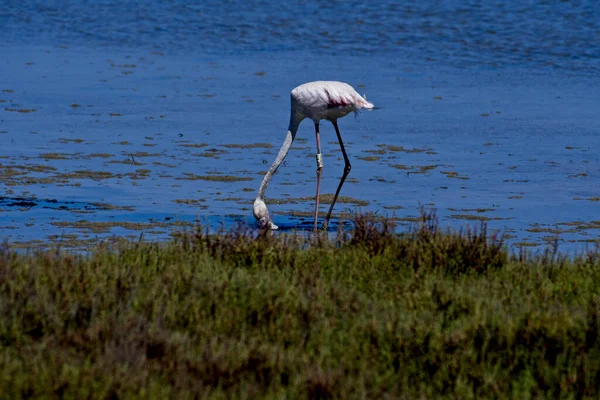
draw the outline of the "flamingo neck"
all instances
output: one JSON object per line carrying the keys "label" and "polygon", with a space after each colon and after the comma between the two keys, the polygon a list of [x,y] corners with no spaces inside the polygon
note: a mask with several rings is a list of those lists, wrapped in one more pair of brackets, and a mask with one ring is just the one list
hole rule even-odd
{"label": "flamingo neck", "polygon": [[295,138],[299,124],[301,120],[299,120],[292,113],[292,115],[286,136],[284,141],[275,160],[274,161],[264,177],[262,182],[259,188],[258,196],[261,200],[264,199],[264,194],[269,183],[272,177],[275,173],[283,161],[287,154]]}

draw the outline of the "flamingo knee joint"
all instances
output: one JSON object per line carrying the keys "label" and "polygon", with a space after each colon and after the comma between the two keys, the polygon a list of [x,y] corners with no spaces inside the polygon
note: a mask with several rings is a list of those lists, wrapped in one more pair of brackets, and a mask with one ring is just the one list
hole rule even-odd
{"label": "flamingo knee joint", "polygon": [[322,155],[323,154],[320,153],[316,154],[317,168],[319,169],[323,168],[323,164]]}

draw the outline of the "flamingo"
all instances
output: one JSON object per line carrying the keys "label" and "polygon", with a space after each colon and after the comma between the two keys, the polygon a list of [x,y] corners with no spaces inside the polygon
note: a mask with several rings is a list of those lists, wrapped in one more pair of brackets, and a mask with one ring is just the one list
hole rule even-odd
{"label": "flamingo", "polygon": [[274,230],[279,228],[271,220],[264,198],[265,192],[268,184],[287,154],[295,138],[300,122],[306,118],[313,120],[315,127],[317,150],[316,158],[317,164],[317,177],[316,200],[314,218],[314,230],[317,231],[317,225],[321,177],[323,166],[320,141],[319,123],[322,119],[330,121],[334,126],[345,163],[344,171],[323,224],[323,229],[327,229],[328,224],[333,208],[343,184],[351,169],[351,165],[346,152],[344,146],[337,122],[338,119],[345,116],[351,112],[357,113],[362,108],[371,109],[375,106],[369,102],[347,83],[335,81],[316,81],[302,84],[291,91],[291,109],[289,127],[284,141],[276,158],[264,177],[253,205],[253,214],[257,221],[260,228]]}

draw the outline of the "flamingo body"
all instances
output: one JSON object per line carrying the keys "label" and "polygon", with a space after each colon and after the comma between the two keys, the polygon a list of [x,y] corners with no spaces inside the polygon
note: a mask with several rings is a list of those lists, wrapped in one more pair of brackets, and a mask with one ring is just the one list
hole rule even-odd
{"label": "flamingo body", "polygon": [[285,140],[275,160],[266,174],[259,189],[258,195],[253,204],[253,214],[257,221],[260,228],[271,229],[279,228],[271,221],[267,207],[264,201],[264,195],[267,185],[287,154],[296,135],[300,122],[307,118],[314,122],[317,142],[317,188],[315,212],[315,231],[317,226],[321,172],[323,168],[320,144],[319,120],[329,120],[335,129],[345,162],[345,169],[324,223],[324,228],[326,228],[334,205],[346,177],[350,170],[351,166],[344,147],[336,120],[352,112],[356,113],[363,108],[371,109],[375,106],[355,91],[353,87],[346,83],[335,81],[316,81],[303,84],[291,90],[291,106],[290,121]]}
{"label": "flamingo body", "polygon": [[316,81],[303,84],[291,90],[292,108],[305,117],[317,122],[320,120],[328,120],[341,118],[351,112],[357,112],[362,108],[372,109],[373,105],[356,92],[353,87],[346,83],[334,81]]}

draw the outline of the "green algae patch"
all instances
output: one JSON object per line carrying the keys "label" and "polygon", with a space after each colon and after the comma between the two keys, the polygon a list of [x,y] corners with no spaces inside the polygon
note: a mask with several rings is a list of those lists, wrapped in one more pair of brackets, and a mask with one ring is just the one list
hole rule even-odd
{"label": "green algae patch", "polygon": [[449,218],[459,220],[475,220],[480,221],[501,220],[509,220],[513,218],[490,217],[482,215],[462,214],[453,214],[449,216]]}
{"label": "green algae patch", "polygon": [[429,172],[441,166],[441,165],[436,164],[430,165],[426,165],[414,166],[402,164],[389,164],[388,166],[395,169],[401,170],[408,171],[412,174],[424,174]]}
{"label": "green algae patch", "polygon": [[363,157],[356,157],[359,159],[364,161],[368,161],[373,162],[371,161],[376,161],[380,160],[380,157],[378,156],[365,156]]}
{"label": "green algae patch", "polygon": [[[275,211],[272,213],[279,215],[285,215],[300,219],[305,222],[309,222],[312,224],[314,220],[314,211],[307,211],[293,210],[288,212],[281,212]],[[351,212],[345,211],[336,212],[336,217],[341,221],[347,221],[351,220],[356,215]],[[320,210],[318,214],[318,218],[324,218],[327,214],[326,210]]]}
{"label": "green algae patch", "polygon": [[200,203],[204,203],[207,201],[204,199],[176,199],[172,201],[178,204],[191,205],[197,206],[195,205],[200,205]]}
{"label": "green algae patch", "polygon": [[38,173],[44,173],[53,172],[57,170],[56,168],[51,166],[40,164],[13,165],[7,166],[0,164],[0,168],[7,168],[20,170],[26,172],[24,173],[29,173],[33,172]]}
{"label": "green algae patch", "polygon": [[67,160],[71,159],[76,158],[81,154],[79,153],[39,153],[39,158],[47,160]]}
{"label": "green algae patch", "polygon": [[201,148],[206,147],[210,144],[206,143],[182,143],[184,144],[180,144],[179,146],[187,148]]}
{"label": "green algae patch", "polygon": [[571,226],[573,227],[578,231],[584,231],[592,229],[600,229],[600,220],[594,220],[590,221],[581,221],[561,222],[557,224],[560,225]]}
{"label": "green algae patch", "polygon": [[426,147],[424,148],[416,148],[408,149],[402,146],[391,145],[381,144],[376,145],[381,148],[380,149],[380,150],[392,152],[416,153],[420,153],[437,154],[431,150],[433,149],[431,149]]}
{"label": "green algae patch", "polygon": [[61,144],[67,144],[74,143],[79,144],[84,142],[84,140],[79,138],[61,138],[57,139],[57,142]]}
{"label": "green algae patch", "polygon": [[494,208],[461,208],[463,209],[451,208],[451,207],[447,209],[450,211],[473,212],[481,213],[485,212],[496,211],[496,209]]}
{"label": "green algae patch", "polygon": [[[143,223],[139,222],[117,221],[105,222],[107,221],[96,221],[80,220],[75,222],[57,221],[51,222],[51,225],[63,228],[68,228],[86,231],[89,231],[96,234],[101,233],[107,233],[115,228],[119,228],[136,231],[143,231],[160,227],[166,227],[173,226],[173,223],[161,222],[153,222]],[[193,223],[183,223],[179,222],[177,226],[185,225],[192,227]]]}
{"label": "green algae patch", "polygon": [[129,157],[128,158],[121,160],[111,160],[106,162],[105,164],[125,164],[127,165],[142,166],[147,164],[139,161],[136,161],[135,158]]}
{"label": "green algae patch", "polygon": [[[305,197],[297,197],[293,198],[279,199],[267,201],[267,203],[286,204],[295,204],[307,202],[315,201],[315,196],[307,196]],[[335,204],[351,204],[360,207],[364,207],[370,204],[368,201],[358,199],[347,196],[338,196]],[[320,198],[320,204],[330,204],[333,199],[334,194],[321,194],[319,198]]]}
{"label": "green algae patch", "polygon": [[525,229],[527,232],[536,233],[550,233],[556,235],[565,233],[569,233],[576,232],[576,229],[566,229],[554,228],[537,226],[533,226],[533,227]]}
{"label": "green algae patch", "polygon": [[377,154],[380,155],[384,155],[387,153],[385,149],[368,149],[366,150],[362,150],[362,152],[367,153]]}
{"label": "green algae patch", "polygon": [[587,173],[583,172],[581,173],[570,175],[568,175],[568,178],[574,178],[583,177],[587,177],[588,175]]}
{"label": "green algae patch", "polygon": [[518,241],[520,242],[515,242],[514,245],[516,247],[524,247],[522,248],[531,247],[536,247],[540,246],[540,243],[535,242],[523,241]]}
{"label": "green algae patch", "polygon": [[439,166],[437,165],[426,165],[422,166],[418,166],[416,167],[420,170],[415,172],[413,173],[425,173],[430,171],[433,170]]}
{"label": "green algae patch", "polygon": [[247,198],[233,197],[227,197],[225,198],[218,198],[214,200],[217,201],[225,201],[238,202],[242,202],[246,203],[250,201],[252,201],[251,200]]}
{"label": "green algae patch", "polygon": [[578,197],[572,199],[575,200],[585,200],[595,202],[600,202],[600,197],[581,198]]}
{"label": "green algae patch", "polygon": [[243,177],[227,175],[197,175],[189,173],[184,173],[184,176],[175,178],[175,179],[180,180],[199,180],[217,182],[229,182],[246,181],[250,181],[254,179],[250,177]]}
{"label": "green algae patch", "polygon": [[468,177],[459,175],[459,173],[455,171],[440,171],[440,173],[445,175],[449,178],[464,180],[466,180],[471,179]]}
{"label": "green algae patch", "polygon": [[153,161],[152,164],[153,165],[165,167],[170,168],[176,168],[177,166],[178,165],[164,163],[157,161]]}
{"label": "green algae patch", "polygon": [[274,147],[272,144],[268,143],[254,143],[250,144],[228,144],[220,145],[227,148],[243,149],[264,148],[269,149]]}
{"label": "green algae patch", "polygon": [[120,206],[108,203],[102,202],[90,202],[89,204],[95,208],[97,210],[105,211],[112,210],[125,211],[129,211],[131,212],[136,210],[133,206]]}
{"label": "green algae patch", "polygon": [[104,153],[93,153],[86,156],[86,157],[91,159],[92,158],[107,158],[114,157],[114,154]]}
{"label": "green algae patch", "polygon": [[198,157],[214,158],[219,159],[221,155],[229,153],[228,152],[228,151],[220,149],[216,149],[212,148],[213,149],[208,149],[204,152],[200,153],[195,153],[191,155]]}
{"label": "green algae patch", "polygon": [[383,183],[387,183],[392,184],[397,182],[394,180],[389,180],[381,176],[376,176],[374,177],[369,179],[369,181],[375,181]]}
{"label": "green algae patch", "polygon": [[62,179],[89,179],[97,181],[102,180],[108,179],[115,178],[114,174],[110,172],[104,171],[80,170],[59,174],[57,174],[57,178]]}
{"label": "green algae patch", "polygon": [[389,165],[393,168],[401,170],[413,170],[414,168],[414,167],[402,164],[396,164],[392,165]]}
{"label": "green algae patch", "polygon": [[126,154],[130,157],[136,157],[140,158],[145,157],[159,157],[163,155],[159,153],[150,153],[143,151],[138,151],[136,152],[128,153]]}
{"label": "green algae patch", "polygon": [[8,108],[5,108],[5,111],[11,112],[24,113],[30,113],[38,111],[35,109],[26,109],[10,108],[6,107]]}
{"label": "green algae patch", "polygon": [[600,245],[600,238],[588,238],[590,239],[585,239],[569,240],[571,241],[581,243],[586,243]]}

